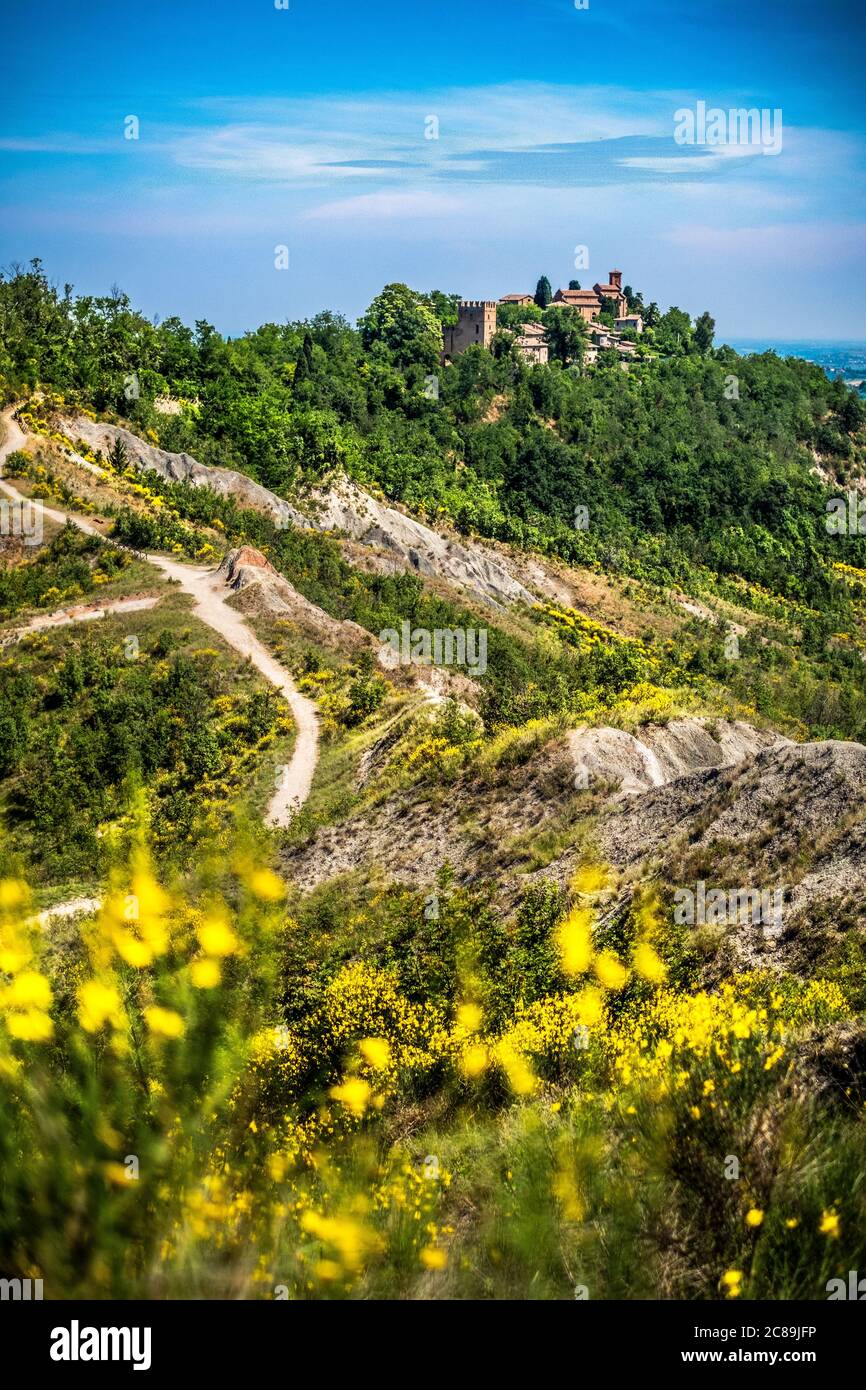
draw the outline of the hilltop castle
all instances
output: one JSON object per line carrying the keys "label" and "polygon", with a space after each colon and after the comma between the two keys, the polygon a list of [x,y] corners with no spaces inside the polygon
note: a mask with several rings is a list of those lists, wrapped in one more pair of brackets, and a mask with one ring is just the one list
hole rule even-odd
{"label": "hilltop castle", "polygon": [[[619,342],[622,330],[643,331],[643,320],[639,314],[629,314],[627,298],[622,288],[622,271],[610,270],[608,282],[595,284],[592,289],[557,289],[550,307],[566,306],[575,308],[588,326],[595,344],[587,349],[584,360],[594,361],[599,347],[616,347],[621,356],[632,356],[635,350],[633,344]],[[452,358],[473,345],[488,348],[497,330],[497,304],[525,307],[535,302],[531,294],[507,294],[499,300],[465,300],[458,304],[458,323],[443,330],[443,357]],[[536,363],[547,363],[549,356],[548,345],[543,327],[534,321],[522,325],[515,345],[526,360]],[[597,322],[606,301],[613,303],[615,322],[614,329],[607,329]]]}

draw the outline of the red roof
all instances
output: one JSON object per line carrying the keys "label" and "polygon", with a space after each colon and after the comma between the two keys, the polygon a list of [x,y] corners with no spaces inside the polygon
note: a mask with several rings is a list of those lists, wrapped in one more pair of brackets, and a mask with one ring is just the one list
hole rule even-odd
{"label": "red roof", "polygon": [[560,302],[575,303],[597,303],[598,297],[594,290],[582,290],[558,290],[555,299]]}

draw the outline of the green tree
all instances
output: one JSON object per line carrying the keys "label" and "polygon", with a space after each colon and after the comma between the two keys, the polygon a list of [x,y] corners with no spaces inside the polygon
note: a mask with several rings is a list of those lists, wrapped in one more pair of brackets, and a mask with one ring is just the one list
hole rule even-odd
{"label": "green tree", "polygon": [[553,296],[552,288],[548,277],[542,276],[537,283],[534,299],[536,305],[542,309],[546,309],[551,303]]}
{"label": "green tree", "polygon": [[712,346],[715,329],[715,319],[706,311],[698,317],[695,323],[694,340],[696,348],[702,353],[706,353]]}
{"label": "green tree", "polygon": [[108,462],[111,468],[121,474],[127,466],[129,461],[127,449],[119,434],[115,439],[108,452]]}
{"label": "green tree", "polygon": [[642,294],[634,289],[629,285],[625,285],[623,292],[626,298],[628,313],[636,313],[645,314],[645,308]]}
{"label": "green tree", "polygon": [[455,293],[448,294],[434,289],[426,297],[430,305],[443,327],[457,326],[458,318],[458,307],[462,297]]}
{"label": "green tree", "polygon": [[307,330],[304,335],[300,351],[295,366],[293,381],[293,386],[296,396],[301,385],[310,380],[314,374],[314,345],[311,333]]}
{"label": "green tree", "polygon": [[523,324],[530,322],[540,322],[542,318],[542,311],[534,304],[521,305],[513,303],[497,305],[497,326],[501,329],[512,329],[519,330]]}
{"label": "green tree", "polygon": [[550,308],[543,317],[549,347],[550,357],[564,365],[582,362],[587,338],[586,326],[578,310],[571,306]]}
{"label": "green tree", "polygon": [[441,326],[436,314],[426,298],[401,283],[393,283],[386,286],[373,301],[359,323],[363,346],[369,351],[382,354],[395,365],[403,368],[416,365],[431,369],[439,363],[442,343]]}
{"label": "green tree", "polygon": [[661,318],[658,325],[657,336],[658,343],[664,351],[675,353],[688,351],[692,338],[692,325],[689,315],[676,306],[672,306]]}

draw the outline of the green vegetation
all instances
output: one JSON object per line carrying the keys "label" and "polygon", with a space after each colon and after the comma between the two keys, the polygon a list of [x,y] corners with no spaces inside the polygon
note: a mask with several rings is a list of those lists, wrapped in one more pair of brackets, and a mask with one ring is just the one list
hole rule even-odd
{"label": "green vegetation", "polygon": [[[103,880],[139,788],[149,791],[154,845],[163,860],[189,865],[203,839],[210,839],[245,801],[251,773],[277,743],[285,750],[292,727],[275,694],[186,613],[184,601],[170,598],[155,609],[27,636],[8,650],[0,666],[0,770],[7,855],[25,859],[32,879],[41,887],[80,879]],[[55,590],[67,571],[66,545],[99,554],[100,565],[119,553],[103,544],[63,532],[44,558],[28,568],[46,570]]]}
{"label": "green vegetation", "polygon": [[[292,734],[277,699],[170,595],[154,610],[24,638],[0,662],[0,1166],[0,1274],[45,1279],[50,1296],[371,1298],[826,1297],[826,1279],[865,1265],[863,1068],[834,1075],[831,1044],[845,1036],[862,1052],[863,944],[856,914],[803,933],[804,972],[747,971],[707,989],[705,943],[674,923],[668,887],[648,865],[620,877],[594,862],[594,800],[554,781],[561,812],[509,840],[490,815],[465,887],[450,868],[416,887],[346,873],[307,893],[285,886],[264,863],[272,841],[243,827]],[[502,312],[495,352],[473,348],[440,367],[439,329],[454,319],[454,295],[387,285],[355,329],[332,313],[226,340],[208,324],[148,323],[119,292],[98,300],[56,293],[37,264],[0,281],[0,375],[6,400],[27,397],[45,424],[47,458],[53,415],[74,406],[122,419],[161,446],[242,471],[288,497],[340,470],[435,521],[570,563],[618,613],[609,620],[561,600],[503,612],[406,575],[370,572],[353,564],[338,537],[285,529],[215,493],[138,474],[120,448],[107,461],[115,538],[209,560],[224,546],[252,542],[312,603],[367,630],[486,626],[489,640],[477,716],[450,700],[434,712],[378,672],[367,652],[336,652],[263,615],[255,623],[322,711],[323,759],[311,802],[279,844],[289,861],[307,835],[359,808],[455,801],[461,778],[501,809],[575,719],[633,728],[692,709],[764,719],[794,733],[866,738],[866,538],[827,535],[824,505],[865,463],[864,405],[808,364],[713,347],[714,322],[625,295],[649,326],[638,362],[583,368],[583,329],[571,309],[552,309],[544,276],[532,307]],[[0,574],[0,617],[5,622],[129,585],[138,565],[128,554],[65,529],[36,555],[16,556]],[[100,910],[43,932],[32,914],[70,884],[103,896]],[[548,325],[554,361],[530,367],[510,349],[510,334],[529,318]],[[26,455],[10,462],[27,485],[75,501],[71,478]],[[503,906],[496,853],[533,877]],[[578,870],[539,877],[567,851]],[[170,416],[154,405],[166,394],[181,403]]]}
{"label": "green vegetation", "polygon": [[6,1174],[0,1209],[4,1275],[37,1275],[68,1297],[517,1298],[825,1298],[827,1280],[863,1263],[863,1095],[850,1090],[841,1105],[816,1086],[809,1059],[811,1042],[847,1012],[838,986],[786,976],[740,975],[713,995],[694,987],[695,963],[652,899],[637,898],[590,944],[599,895],[613,886],[597,868],[584,868],[567,893],[532,892],[512,923],[444,879],[426,900],[398,888],[358,899],[344,879],[286,908],[281,882],[259,865],[243,835],[223,854],[204,857],[181,883],[159,883],[148,860],[142,813],[133,809],[128,870],[117,856],[104,908],[80,930],[46,940],[27,924],[27,886],[15,878],[0,880],[3,961],[9,981],[0,997],[0,1153]]}

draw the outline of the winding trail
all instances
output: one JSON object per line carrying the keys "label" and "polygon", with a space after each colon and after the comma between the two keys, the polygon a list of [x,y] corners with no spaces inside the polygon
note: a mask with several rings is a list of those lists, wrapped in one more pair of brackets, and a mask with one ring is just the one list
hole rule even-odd
{"label": "winding trail", "polygon": [[[297,735],[290,762],[280,770],[280,778],[265,814],[266,824],[286,827],[308,797],[318,758],[318,718],[315,704],[299,692],[288,670],[276,660],[248,626],[241,615],[225,601],[231,595],[217,571],[176,561],[160,555],[150,554],[145,558],[193,599],[193,613],[202,622],[218,633],[238,654],[247,659],[286,699],[296,725]],[[4,435],[0,450],[0,491],[14,501],[29,500],[2,477],[3,465],[9,454],[26,446],[27,437],[13,416],[17,406],[13,406],[2,413]],[[96,523],[74,514],[42,505],[43,516],[62,525],[69,522],[85,533],[110,541]]]}
{"label": "winding trail", "polygon": [[125,612],[146,610],[154,607],[160,600],[161,595],[148,595],[75,606],[48,614],[39,614],[22,626],[5,632],[0,632],[0,648],[16,643],[28,635],[82,622],[92,621]]}

